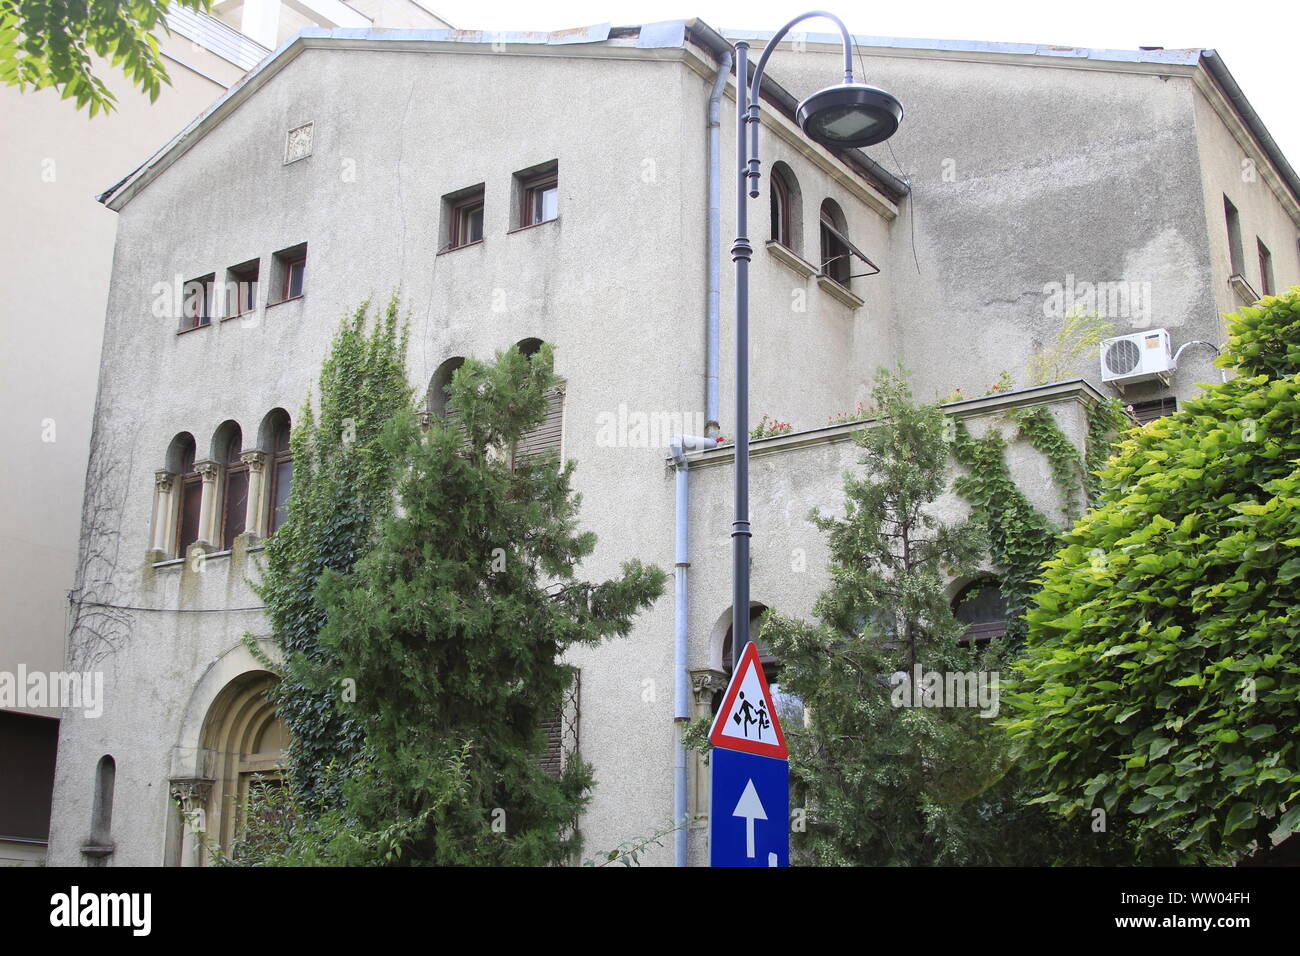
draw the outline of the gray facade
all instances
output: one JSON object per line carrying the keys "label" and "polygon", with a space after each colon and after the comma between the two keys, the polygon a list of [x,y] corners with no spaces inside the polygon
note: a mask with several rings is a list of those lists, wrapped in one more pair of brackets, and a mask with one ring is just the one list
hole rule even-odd
{"label": "gray facade", "polygon": [[[202,803],[193,787],[212,776],[207,730],[227,688],[259,669],[239,639],[269,633],[248,580],[260,562],[256,532],[194,563],[167,553],[177,515],[167,454],[174,435],[188,431],[210,467],[204,496],[222,487],[220,426],[238,422],[246,452],[268,453],[264,423],[274,408],[296,416],[341,318],[365,297],[380,302],[397,289],[410,316],[412,382],[422,393],[444,360],[485,357],[529,337],[553,342],[565,392],[562,454],[575,461],[584,522],[600,539],[582,574],[606,578],[631,556],[673,568],[674,498],[666,435],[608,426],[643,415],[694,432],[705,420],[707,105],[722,39],[696,21],[560,38],[311,30],[290,43],[105,199],[119,219],[83,531],[83,593],[98,595],[69,638],[72,666],[105,672],[104,715],[63,720],[50,862],[131,865],[196,862],[176,828],[173,798]],[[1221,342],[1212,195],[1232,160],[1230,147],[1207,133],[1184,65],[1166,79],[1137,68],[1079,72],[1013,61],[949,60],[871,49],[865,78],[897,93],[910,111],[894,146],[913,189],[900,188],[887,147],[874,149],[873,164],[833,155],[801,138],[775,89],[764,116],[763,171],[782,161],[796,182],[801,239],[793,251],[768,246],[767,193],[752,203],[752,421],[764,414],[795,424],[797,433],[754,444],[754,602],[805,615],[826,581],[826,545],[806,517],[812,505],[837,510],[843,471],[853,465],[852,427],[826,423],[866,399],[877,368],[905,364],[922,399],[962,386],[976,396],[1005,369],[1015,376],[1055,330],[1042,311],[1043,284],[1067,277],[1151,282],[1154,326]],[[590,855],[647,835],[671,822],[674,804],[673,595],[641,616],[630,637],[573,655],[582,675],[578,745],[597,770],[597,790],[581,823]],[[725,448],[691,455],[689,654],[695,713],[707,713],[729,620],[730,454]],[[175,317],[153,308],[162,288],[258,259],[262,270],[255,312],[178,334]],[[1072,381],[951,406],[979,432],[1022,403],[1047,403],[1068,435],[1082,444],[1086,409],[1102,395],[1093,385]],[[824,199],[840,207],[847,236],[882,268],[843,289],[819,280],[818,219]],[[1279,286],[1297,282],[1295,196],[1240,206],[1275,245]],[[554,161],[558,166],[558,219],[516,230],[515,174]],[[775,56],[771,77],[799,96],[836,79],[831,56],[814,44]],[[111,854],[87,856],[96,764],[108,753],[117,763]],[[484,241],[447,251],[447,196],[484,185]],[[1057,508],[1045,460],[1017,441],[1009,452],[1014,474],[1048,514]],[[733,236],[734,101],[722,100],[722,248]],[[721,434],[730,435],[732,281],[722,268]],[[307,243],[305,294],[276,304],[277,253]],[[311,123],[310,155],[286,163],[286,136]],[[1173,383],[1180,397],[1211,376],[1195,358]],[[708,808],[700,773],[691,769],[692,812]],[[691,862],[707,859],[704,828],[690,829]],[[670,864],[671,843],[646,859]],[[1097,381],[1095,364],[1069,377]],[[963,503],[948,499],[945,515],[963,515]]]}

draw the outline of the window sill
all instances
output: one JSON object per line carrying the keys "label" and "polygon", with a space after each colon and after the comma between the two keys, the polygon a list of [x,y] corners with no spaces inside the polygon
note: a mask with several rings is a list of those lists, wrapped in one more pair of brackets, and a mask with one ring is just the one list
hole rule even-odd
{"label": "window sill", "polygon": [[208,322],[182,329],[178,329],[176,333],[177,335],[181,335],[197,331],[211,327],[212,324],[209,320]]}
{"label": "window sill", "polygon": [[305,299],[305,293],[299,295],[279,300],[272,302],[268,302],[266,308],[269,309],[273,307],[299,301]]}
{"label": "window sill", "polygon": [[1228,280],[1229,285],[1233,288],[1238,298],[1243,305],[1250,305],[1262,298],[1256,292],[1245,277],[1239,274],[1233,273]]}
{"label": "window sill", "polygon": [[460,245],[447,247],[435,254],[439,256],[466,249],[484,245],[485,240],[480,239],[473,242],[467,243]]}
{"label": "window sill", "polygon": [[558,216],[552,219],[526,225],[516,227],[508,231],[506,235],[510,235],[544,226],[560,222]]}
{"label": "window sill", "polygon": [[817,280],[820,287],[834,298],[856,311],[864,305],[864,300],[853,293],[836,280],[822,273],[818,273]]}
{"label": "window sill", "polygon": [[[243,320],[247,321],[250,317],[256,316],[259,310],[255,309],[251,309],[234,315],[224,317],[220,321],[223,323],[236,320]],[[274,303],[268,303],[269,306]]]}
{"label": "window sill", "polygon": [[816,274],[818,270],[815,266],[805,260],[787,246],[777,240],[767,240],[766,246],[770,254],[801,277],[805,279]]}

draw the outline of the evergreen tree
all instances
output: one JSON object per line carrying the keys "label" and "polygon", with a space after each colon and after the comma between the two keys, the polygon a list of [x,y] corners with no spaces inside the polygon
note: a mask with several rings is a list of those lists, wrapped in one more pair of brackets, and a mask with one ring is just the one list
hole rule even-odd
{"label": "evergreen tree", "polygon": [[284,523],[265,544],[265,567],[258,587],[284,658],[274,700],[292,735],[289,762],[293,787],[305,806],[320,808],[333,804],[338,785],[322,786],[324,769],[333,762],[344,774],[360,757],[364,734],[351,716],[333,706],[340,693],[334,659],[320,646],[319,633],[326,620],[315,591],[322,574],[328,570],[347,572],[370,547],[383,516],[392,512],[396,471],[396,450],[380,441],[386,426],[402,410],[410,408],[412,398],[405,371],[406,332],[399,322],[399,301],[395,295],[368,331],[369,302],[364,302],[342,322],[320,373],[318,416],[308,395],[292,432],[293,480]]}
{"label": "evergreen tree", "polygon": [[812,514],[817,527],[829,534],[833,583],[818,599],[812,624],[770,614],[762,636],[782,662],[781,687],[801,698],[811,714],[811,727],[789,727],[792,783],[807,802],[808,825],[802,848],[814,864],[896,865],[1013,863],[1067,856],[1058,833],[1042,832],[1043,811],[1027,806],[1010,768],[1006,739],[975,706],[960,707],[941,693],[948,675],[969,674],[992,681],[1010,652],[1001,638],[980,647],[960,644],[965,626],[954,618],[944,588],[949,577],[975,568],[986,544],[978,525],[946,526],[933,516],[935,503],[948,490],[949,456],[942,412],[934,405],[916,405],[900,377],[883,372],[873,390],[879,421],[857,436],[862,474],[845,476],[846,512],[843,519]]}
{"label": "evergreen tree", "polygon": [[351,574],[326,572],[320,594],[329,619],[320,643],[339,660],[338,673],[356,681],[356,703],[346,705],[364,730],[369,758],[366,770],[344,784],[347,824],[355,830],[347,862],[546,865],[570,860],[581,845],[573,826],[593,783],[591,768],[574,756],[556,778],[540,767],[544,720],[557,714],[576,671],[562,659],[566,650],[628,633],[635,614],[663,593],[664,572],[631,560],[618,578],[597,584],[575,579],[578,564],[594,550],[594,534],[577,530],[579,497],[569,489],[573,466],[550,457],[515,457],[519,440],[543,421],[553,377],[549,345],[530,359],[513,347],[492,365],[466,360],[449,385],[451,417],[434,423],[423,439],[410,413],[399,417],[385,435],[386,456],[406,463],[399,485],[400,507],[385,519],[382,538]]}

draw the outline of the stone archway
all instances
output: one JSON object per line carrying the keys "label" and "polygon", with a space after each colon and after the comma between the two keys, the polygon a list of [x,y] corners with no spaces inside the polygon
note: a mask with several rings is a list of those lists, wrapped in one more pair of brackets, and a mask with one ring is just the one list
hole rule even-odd
{"label": "stone archway", "polygon": [[[200,739],[206,779],[211,780],[206,809],[206,841],[229,853],[241,828],[250,785],[255,776],[278,778],[289,741],[287,727],[276,713],[267,693],[274,685],[276,678],[267,671],[252,671],[241,675],[226,685],[209,708]],[[205,846],[199,858],[206,864],[208,854]]]}

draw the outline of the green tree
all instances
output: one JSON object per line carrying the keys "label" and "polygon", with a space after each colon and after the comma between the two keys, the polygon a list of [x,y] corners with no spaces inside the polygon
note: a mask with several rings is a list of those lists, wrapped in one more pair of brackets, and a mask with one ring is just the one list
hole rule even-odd
{"label": "green tree", "polygon": [[[954,618],[945,592],[948,578],[976,567],[987,543],[978,525],[946,526],[933,515],[936,502],[948,490],[949,448],[944,436],[944,415],[935,405],[915,405],[906,386],[898,377],[882,373],[873,392],[879,422],[855,437],[862,451],[860,475],[846,475],[844,519],[814,513],[813,521],[829,535],[832,584],[816,603],[816,624],[769,614],[762,636],[782,662],[781,687],[801,698],[812,716],[811,728],[789,727],[792,779],[807,801],[811,820],[802,847],[817,864],[904,865],[1024,862],[1046,815],[1025,805],[1009,767],[1007,741],[975,707],[915,706],[927,683],[913,680],[918,665],[925,674],[981,673],[989,677],[1005,665],[1006,643],[996,639],[983,648],[960,645],[965,626]],[[1054,854],[1038,845],[1032,852]]]}
{"label": "green tree", "polygon": [[385,427],[413,401],[405,370],[406,332],[400,321],[397,296],[371,324],[368,301],[342,321],[319,377],[319,413],[314,412],[309,395],[291,434],[294,473],[285,522],[266,543],[264,569],[256,589],[267,605],[273,633],[284,656],[274,700],[293,737],[289,760],[294,789],[304,806],[314,809],[331,805],[331,793],[320,793],[322,774],[333,762],[341,769],[337,782],[360,757],[364,734],[348,713],[333,706],[342,691],[335,659],[320,646],[319,635],[327,617],[315,591],[325,571],[347,572],[372,545],[384,516],[391,513],[399,460],[396,450],[381,441]]}
{"label": "green tree", "polygon": [[5,84],[23,89],[61,88],[63,98],[74,98],[78,109],[89,105],[90,116],[115,109],[116,98],[102,79],[92,72],[92,56],[106,59],[155,102],[164,83],[171,85],[153,30],[164,25],[167,8],[174,5],[206,12],[212,0],[0,0],[0,78]]}
{"label": "green tree", "polygon": [[1021,763],[1055,812],[1074,817],[1105,813],[1112,829],[1123,830],[1144,863],[1163,857],[1172,846],[1185,862],[1230,862],[1300,828],[1300,761],[1294,729],[1300,720],[1300,611],[1296,599],[1300,562],[1300,295],[1299,287],[1232,316],[1231,339],[1219,365],[1236,368],[1239,378],[1207,388],[1175,414],[1131,432],[1102,475],[1102,501],[1079,520],[1043,576],[1042,589],[1029,613],[1028,649],[1006,714],[1006,727],[1022,751]]}
{"label": "green tree", "polygon": [[567,650],[628,633],[635,615],[661,595],[665,578],[663,571],[630,560],[618,578],[596,584],[575,579],[577,567],[594,550],[594,534],[577,530],[579,499],[569,488],[574,465],[549,456],[516,457],[517,444],[546,416],[548,390],[555,384],[549,345],[530,359],[513,347],[492,365],[466,360],[448,389],[454,418],[436,422],[423,439],[411,413],[400,416],[385,434],[386,455],[404,463],[398,510],[386,517],[382,538],[351,573],[326,572],[320,593],[329,618],[320,643],[339,660],[339,673],[356,680],[357,702],[345,705],[366,732],[368,768],[343,785],[355,852],[347,862],[546,865],[573,859],[581,844],[574,825],[594,780],[589,766],[574,756],[557,778],[545,772],[537,757],[544,750],[543,721],[558,712],[576,671],[562,659]]}

